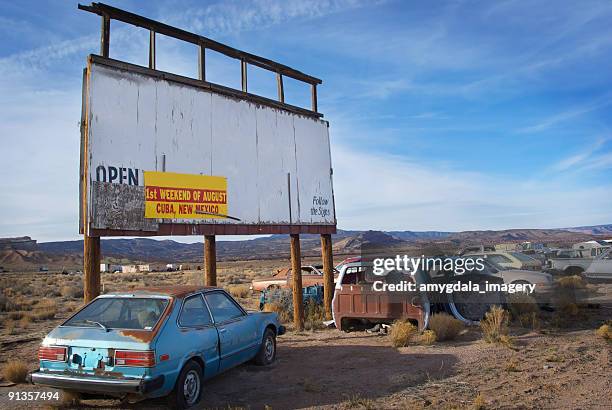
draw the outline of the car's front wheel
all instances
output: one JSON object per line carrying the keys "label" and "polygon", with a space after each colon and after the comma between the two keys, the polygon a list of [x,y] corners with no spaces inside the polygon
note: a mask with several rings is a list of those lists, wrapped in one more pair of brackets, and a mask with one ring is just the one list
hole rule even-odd
{"label": "car's front wheel", "polygon": [[192,360],[185,364],[177,380],[175,388],[169,397],[170,401],[171,407],[179,409],[184,409],[189,408],[197,404],[201,399],[203,388],[202,389],[203,379],[203,372],[201,366],[196,362]]}
{"label": "car's front wheel", "polygon": [[255,364],[262,366],[268,365],[275,361],[276,355],[276,336],[275,332],[271,328],[267,328],[264,334],[260,348],[255,358]]}

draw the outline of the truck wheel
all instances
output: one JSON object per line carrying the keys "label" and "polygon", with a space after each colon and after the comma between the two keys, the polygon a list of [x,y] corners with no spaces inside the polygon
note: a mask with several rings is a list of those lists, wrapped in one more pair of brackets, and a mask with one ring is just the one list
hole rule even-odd
{"label": "truck wheel", "polygon": [[262,366],[266,366],[271,364],[275,360],[276,356],[276,336],[275,332],[268,327],[264,333],[261,345],[259,350],[254,360],[256,365]]}
{"label": "truck wheel", "polygon": [[572,266],[565,269],[565,274],[571,276],[576,275],[581,276],[583,273],[584,271],[585,270],[580,267],[574,266]]}
{"label": "truck wheel", "polygon": [[202,395],[203,373],[201,366],[193,360],[191,360],[185,364],[178,378],[174,389],[169,397],[169,403],[171,408],[180,409],[184,409],[189,408],[199,403]]}

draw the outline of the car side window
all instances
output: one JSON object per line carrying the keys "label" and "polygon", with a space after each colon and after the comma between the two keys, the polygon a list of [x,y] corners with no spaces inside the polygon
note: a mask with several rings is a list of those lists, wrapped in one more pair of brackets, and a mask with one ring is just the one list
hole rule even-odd
{"label": "car side window", "polygon": [[212,324],[212,320],[210,314],[203,301],[201,295],[197,295],[187,298],[183,305],[179,320],[179,325],[187,327],[198,327]]}
{"label": "car side window", "polygon": [[205,295],[206,301],[211,311],[216,323],[220,323],[243,316],[243,313],[229,297],[223,293],[219,292],[214,292]]}
{"label": "car side window", "polygon": [[496,263],[512,263],[512,260],[511,260],[503,255],[499,254],[488,254],[487,257],[488,258],[493,262]]}

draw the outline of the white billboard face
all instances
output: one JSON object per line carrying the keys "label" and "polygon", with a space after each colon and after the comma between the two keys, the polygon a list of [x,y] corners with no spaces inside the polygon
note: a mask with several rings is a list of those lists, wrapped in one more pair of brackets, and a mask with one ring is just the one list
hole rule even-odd
{"label": "white billboard face", "polygon": [[267,226],[335,226],[329,134],[326,121],[218,93],[211,90],[100,64],[90,62],[87,73],[85,105],[86,125],[83,141],[86,157],[84,172],[87,178],[87,228],[89,234],[138,234],[130,231],[140,231],[149,234],[168,234],[168,225],[179,234],[201,234],[202,230],[175,230],[180,225],[239,225],[258,226],[258,233],[289,233],[284,230],[266,229]]}

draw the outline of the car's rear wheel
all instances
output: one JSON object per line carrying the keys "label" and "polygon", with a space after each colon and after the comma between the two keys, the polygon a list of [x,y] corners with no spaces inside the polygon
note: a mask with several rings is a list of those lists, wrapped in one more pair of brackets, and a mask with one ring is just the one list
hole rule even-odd
{"label": "car's rear wheel", "polygon": [[255,358],[255,364],[262,366],[270,365],[275,360],[276,356],[276,336],[275,332],[271,328],[267,328],[264,334],[260,348]]}
{"label": "car's rear wheel", "polygon": [[184,409],[189,408],[199,403],[202,395],[203,373],[201,366],[195,361],[191,360],[184,366],[178,378],[174,389],[169,398],[171,407],[179,409]]}

